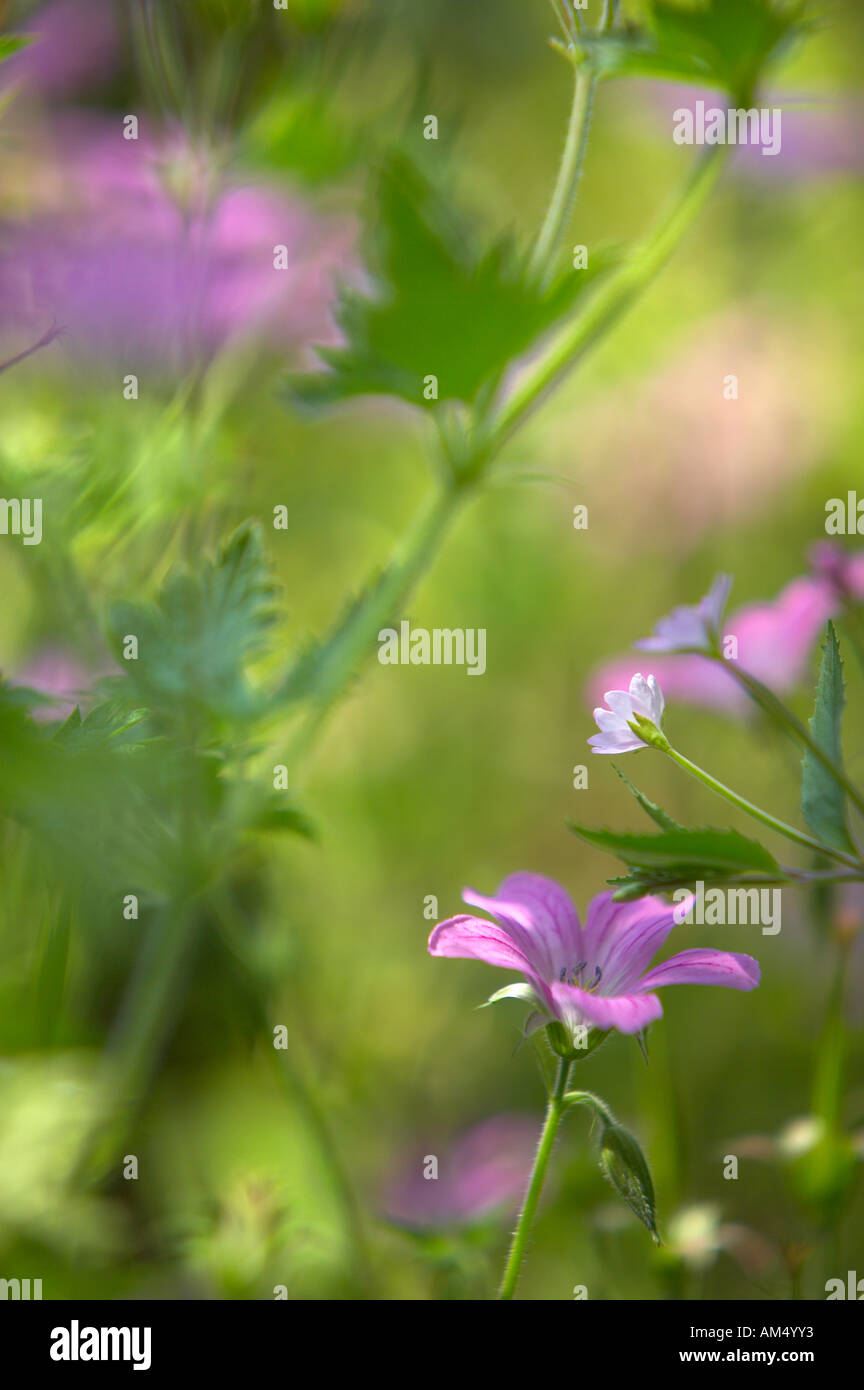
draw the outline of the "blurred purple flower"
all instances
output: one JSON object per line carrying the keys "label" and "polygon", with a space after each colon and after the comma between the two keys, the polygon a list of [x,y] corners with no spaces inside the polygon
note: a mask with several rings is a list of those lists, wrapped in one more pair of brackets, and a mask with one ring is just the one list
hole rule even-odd
{"label": "blurred purple flower", "polygon": [[823,541],[815,544],[811,549],[808,557],[812,574],[817,578],[830,584],[840,600],[858,602],[864,599],[864,552],[850,552],[837,542]]}
{"label": "blurred purple flower", "polygon": [[120,37],[114,5],[108,0],[54,0],[38,11],[19,32],[36,36],[33,43],[10,59],[3,67],[0,81],[31,84],[46,96],[61,97],[80,90],[111,75],[120,48]]}
{"label": "blurred purple flower", "polygon": [[[388,1182],[381,1203],[390,1221],[410,1229],[437,1229],[470,1224],[494,1213],[514,1210],[528,1182],[537,1142],[537,1120],[520,1114],[503,1114],[483,1121],[460,1136],[443,1155],[434,1141],[406,1156]],[[430,1159],[437,1159],[437,1177],[424,1175],[431,1171]]]}
{"label": "blurred purple flower", "polygon": [[[299,200],[262,185],[240,186],[224,181],[210,159],[179,136],[157,144],[140,131],[138,140],[124,140],[120,123],[77,118],[62,123],[55,166],[41,177],[42,207],[29,221],[5,227],[6,256],[0,266],[0,301],[5,317],[25,326],[55,318],[67,332],[71,351],[90,357],[162,363],[168,368],[208,357],[231,339],[249,334],[283,351],[308,341],[333,342],[337,339],[329,311],[333,274],[348,261],[354,232],[345,219],[321,221]],[[285,269],[275,266],[276,247],[284,247]]]}
{"label": "blurred purple flower", "polygon": [[657,621],[653,636],[633,643],[637,649],[655,652],[668,652],[690,650],[712,651],[722,636],[722,623],[732,584],[731,576],[720,574],[715,579],[707,595],[696,606],[679,606],[668,616]]}
{"label": "blurred purple flower", "polygon": [[[785,694],[800,683],[806,672],[808,657],[827,620],[838,610],[838,597],[828,580],[818,576],[798,578],[785,587],[773,602],[747,604],[728,617],[722,632],[738,640],[737,660],[743,670],[757,678],[777,694]],[[667,697],[733,714],[746,713],[751,706],[746,694],[719,662],[696,655],[660,654],[652,658],[652,671],[662,685]],[[587,692],[589,699],[597,700],[609,688],[620,688],[632,674],[633,659],[618,658],[599,667],[589,678]]]}
{"label": "blurred purple flower", "polygon": [[44,695],[57,696],[57,700],[47,704],[35,706],[32,712],[33,718],[40,721],[53,721],[66,718],[78,704],[83,702],[96,679],[108,672],[106,667],[88,667],[61,647],[47,646],[36,653],[33,657],[15,676],[15,684],[26,686]]}
{"label": "blurred purple flower", "polygon": [[[779,152],[771,158],[764,157],[759,144],[740,144],[732,151],[733,168],[746,175],[800,180],[864,170],[864,105],[858,97],[827,101],[817,94],[798,94],[774,91],[760,96],[759,107],[781,110],[781,144]],[[681,109],[695,110],[697,101],[703,102],[706,108],[729,109],[730,101],[724,93],[681,84],[655,83],[640,84],[638,96],[643,106],[646,102],[656,114],[658,129],[665,131],[671,143],[674,111]]]}
{"label": "blurred purple flower", "polygon": [[670,984],[710,984],[750,991],[760,982],[759,964],[750,956],[704,948],[687,949],[646,972],[646,967],[688,909],[687,903],[668,904],[651,895],[630,903],[615,903],[610,892],[599,894],[590,902],[584,929],[567,891],[554,880],[524,871],[503,879],[494,898],[486,898],[466,888],[462,900],[489,913],[494,920],[460,914],[435,926],[427,944],[431,955],[475,959],[522,974],[527,984],[507,986],[489,999],[518,998],[533,1005],[526,1034],[557,1019],[574,1039],[582,1026],[637,1034],[664,1012],[655,989]]}

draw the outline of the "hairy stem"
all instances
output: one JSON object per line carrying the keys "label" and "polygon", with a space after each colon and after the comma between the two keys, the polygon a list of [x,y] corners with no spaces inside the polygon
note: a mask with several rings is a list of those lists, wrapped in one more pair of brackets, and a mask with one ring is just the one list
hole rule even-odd
{"label": "hairy stem", "polygon": [[544,1183],[546,1174],[560,1123],[565,1107],[564,1098],[572,1065],[571,1060],[560,1058],[557,1079],[549,1099],[530,1181],[511,1244],[510,1249],[498,1295],[498,1300],[512,1300],[514,1295]]}

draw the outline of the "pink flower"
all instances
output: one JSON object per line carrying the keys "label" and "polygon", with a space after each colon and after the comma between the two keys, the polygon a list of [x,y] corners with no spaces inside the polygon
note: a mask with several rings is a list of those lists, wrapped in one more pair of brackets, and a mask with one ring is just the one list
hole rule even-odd
{"label": "pink flower", "polygon": [[711,984],[749,991],[759,983],[759,965],[751,956],[700,948],[685,950],[652,969],[645,970],[674,927],[676,908],[651,895],[631,903],[616,903],[607,891],[590,902],[584,929],[567,892],[554,880],[530,873],[517,873],[502,881],[494,898],[485,898],[468,889],[462,900],[489,913],[493,920],[461,914],[436,925],[430,936],[428,949],[431,955],[475,959],[522,974],[526,983],[507,986],[489,1001],[512,996],[530,1003],[534,1011],[526,1024],[527,1033],[557,1019],[575,1039],[582,1027],[637,1033],[663,1014],[655,989],[670,984]]}
{"label": "pink flower", "polygon": [[628,690],[610,690],[603,697],[609,709],[595,708],[594,718],[601,732],[587,739],[595,754],[621,754],[651,745],[636,732],[635,723],[644,718],[659,732],[665,703],[663,693],[653,674],[646,678],[637,672],[630,680]]}
{"label": "pink flower", "polygon": [[0,80],[29,83],[46,95],[54,97],[63,96],[111,77],[119,48],[119,34],[115,10],[110,0],[54,0],[36,12],[23,31],[35,36],[35,41],[4,64]]}
{"label": "pink flower", "polygon": [[[741,668],[780,695],[794,689],[805,676],[809,655],[826,622],[839,607],[837,595],[830,581],[818,576],[795,579],[773,601],[745,605],[727,618],[722,634],[737,639],[737,660]],[[654,673],[668,695],[680,700],[734,714],[746,713],[750,706],[749,699],[722,663],[694,654],[660,654],[652,658]],[[600,667],[589,679],[588,694],[592,700],[610,686],[621,685],[623,674],[632,671],[632,662],[621,658]],[[661,621],[659,627],[673,622],[675,616]]]}
{"label": "pink flower", "polygon": [[701,651],[710,652],[715,650],[722,636],[722,624],[732,584],[732,577],[721,573],[715,579],[707,595],[695,606],[681,606],[655,624],[654,636],[634,643],[634,647],[651,652],[690,651]]}
{"label": "pink flower", "polygon": [[[429,1141],[402,1161],[388,1182],[382,1204],[389,1219],[399,1225],[415,1230],[466,1225],[515,1206],[526,1186],[536,1148],[537,1120],[512,1113],[489,1118],[464,1133],[442,1154],[436,1141]],[[434,1171],[429,1164],[429,1158],[437,1160]]]}
{"label": "pink flower", "polygon": [[36,706],[32,712],[34,719],[41,721],[51,721],[68,717],[77,704],[81,703],[97,678],[107,673],[108,668],[103,665],[98,669],[88,668],[75,657],[60,647],[49,646],[40,650],[15,677],[15,683],[25,686],[47,696],[57,696],[56,702]]}
{"label": "pink flower", "polygon": [[39,194],[38,209],[25,221],[6,223],[0,277],[0,315],[28,342],[42,326],[56,320],[65,331],[70,351],[90,358],[159,363],[168,371],[209,356],[237,337],[253,337],[282,352],[311,343],[338,341],[330,312],[333,277],[348,264],[353,233],[347,219],[318,219],[302,200],[263,184],[242,184],[222,177],[215,152],[194,148],[182,133],[156,142],[142,129],[137,140],[124,140],[121,121],[78,117],[61,122],[54,158],[38,166],[34,184]]}
{"label": "pink flower", "polygon": [[811,547],[808,557],[812,575],[831,584],[841,602],[860,602],[864,597],[864,552],[851,553],[835,541],[821,541]]}

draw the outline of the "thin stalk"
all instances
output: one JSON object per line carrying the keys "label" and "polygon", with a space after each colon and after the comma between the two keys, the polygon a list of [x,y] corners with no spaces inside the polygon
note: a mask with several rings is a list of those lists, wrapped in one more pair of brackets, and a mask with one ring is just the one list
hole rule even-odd
{"label": "thin stalk", "polygon": [[502,408],[495,422],[491,445],[496,451],[547,394],[609,329],[652,280],[674,251],[715,185],[725,161],[727,146],[714,146],[700,160],[680,199],[668,217],[622,267],[599,288],[589,307],[558,339],[536,367],[513,393]]}
{"label": "thin stalk", "polygon": [[855,870],[861,867],[860,861],[842,852],[825,845],[811,836],[780,820],[743,797],[681,754],[670,745],[665,751],[682,768],[739,809],[773,830],[800,845],[816,853],[831,858]]}
{"label": "thin stalk", "polygon": [[565,1109],[564,1098],[573,1061],[564,1058],[560,1058],[556,1083],[549,1100],[532,1173],[526,1195],[515,1230],[498,1295],[498,1300],[512,1300],[514,1295],[544,1183],[546,1174],[562,1116]]}
{"label": "thin stalk", "polygon": [[464,488],[448,486],[420,516],[407,540],[394,557],[377,586],[370,590],[370,599],[362,621],[349,633],[338,652],[333,666],[308,713],[293,738],[287,756],[287,766],[294,768],[309,751],[319,735],[331,711],[354,676],[363,659],[373,647],[379,630],[396,616],[396,609],[406,601],[431,564],[446,534],[459,512],[467,494]]}
{"label": "thin stalk", "polygon": [[581,175],[588,138],[593,97],[596,80],[592,72],[585,64],[576,69],[571,108],[564,149],[552,198],[529,264],[529,273],[542,283],[548,279],[553,268],[555,255],[559,249],[571,217]]}

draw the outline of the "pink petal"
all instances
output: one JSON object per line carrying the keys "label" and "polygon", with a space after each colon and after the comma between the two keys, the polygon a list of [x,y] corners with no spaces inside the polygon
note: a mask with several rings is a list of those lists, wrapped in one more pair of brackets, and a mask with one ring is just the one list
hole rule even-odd
{"label": "pink petal", "polygon": [[596,896],[589,904],[583,936],[589,971],[599,967],[602,973],[600,986],[604,994],[626,992],[635,986],[653,957],[662,946],[676,923],[676,909],[682,917],[686,909],[686,904],[669,904],[657,897],[648,896],[631,903],[617,903],[608,892]]}
{"label": "pink petal", "polygon": [[576,986],[557,982],[551,988],[555,1014],[571,1029],[581,1023],[589,1023],[601,1029],[614,1028],[623,1033],[630,1034],[639,1032],[649,1024],[662,1016],[663,1010],[657,995],[648,994],[605,996],[591,993]]}
{"label": "pink petal", "polygon": [[672,984],[699,984],[723,986],[746,991],[754,988],[759,984],[761,973],[759,963],[749,955],[719,951],[708,948],[694,948],[677,954],[646,973],[638,982],[639,991],[650,990]]}
{"label": "pink petal", "polygon": [[565,889],[551,878],[527,872],[518,872],[507,877],[500,884],[494,897],[486,897],[467,888],[463,893],[463,901],[493,915],[501,922],[534,968],[548,980],[556,979],[563,969],[571,969],[580,958],[581,932],[577,911]]}
{"label": "pink petal", "polygon": [[514,940],[506,928],[486,919],[464,915],[457,915],[438,924],[433,928],[428,941],[428,950],[431,955],[453,958],[477,959],[498,967],[515,970],[526,977],[542,998],[549,999],[548,987],[529,958]]}

